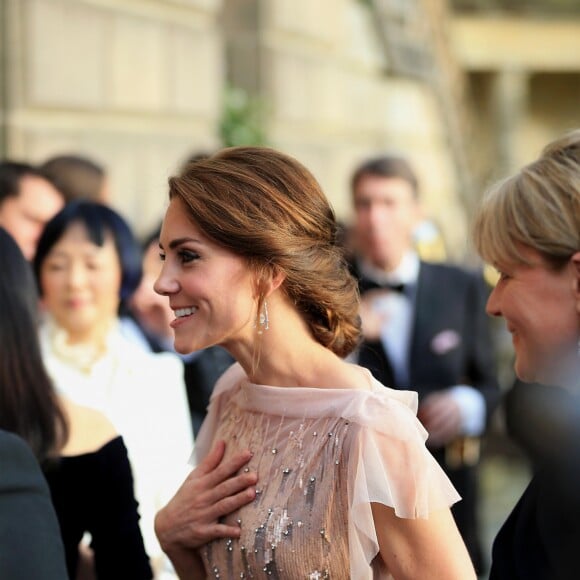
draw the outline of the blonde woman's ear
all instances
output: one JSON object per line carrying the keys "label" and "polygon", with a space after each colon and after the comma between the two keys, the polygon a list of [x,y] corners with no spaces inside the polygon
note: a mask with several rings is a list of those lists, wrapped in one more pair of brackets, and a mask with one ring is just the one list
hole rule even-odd
{"label": "blonde woman's ear", "polygon": [[573,287],[576,303],[576,309],[579,316],[580,316],[580,251],[574,254],[571,258],[572,269],[573,275]]}

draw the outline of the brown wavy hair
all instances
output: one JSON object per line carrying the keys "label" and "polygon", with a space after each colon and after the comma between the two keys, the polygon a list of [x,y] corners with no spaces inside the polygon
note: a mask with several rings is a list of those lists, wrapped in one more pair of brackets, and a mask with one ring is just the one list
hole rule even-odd
{"label": "brown wavy hair", "polygon": [[[343,250],[339,242],[339,231],[334,212],[314,176],[294,158],[273,149],[262,147],[234,147],[225,149],[206,159],[198,160],[187,165],[179,176],[169,178],[170,198],[179,197],[189,210],[189,217],[213,242],[246,259],[255,273],[258,285],[271,274],[281,272],[285,275],[282,289],[305,319],[315,339],[342,358],[354,350],[360,339],[359,301],[357,284],[348,269]],[[260,312],[264,299],[260,297],[257,306]]]}

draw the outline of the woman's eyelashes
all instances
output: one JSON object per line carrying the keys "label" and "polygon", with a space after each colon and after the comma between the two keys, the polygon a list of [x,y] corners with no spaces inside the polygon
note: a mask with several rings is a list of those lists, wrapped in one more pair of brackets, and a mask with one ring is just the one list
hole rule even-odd
{"label": "woman's eyelashes", "polygon": [[180,249],[177,254],[180,261],[183,264],[192,262],[200,258],[199,254],[195,251],[184,249]]}
{"label": "woman's eyelashes", "polygon": [[509,272],[510,268],[495,263],[494,268],[498,275],[498,282],[503,282],[507,280],[512,276]]}
{"label": "woman's eyelashes", "polygon": [[[199,254],[193,251],[184,249],[179,249],[176,253],[179,262],[183,264],[187,263],[192,262],[200,258]],[[159,256],[160,261],[163,262],[166,260],[166,254],[160,251]]]}
{"label": "woman's eyelashes", "polygon": [[66,265],[62,263],[58,262],[52,262],[48,261],[46,264],[46,270],[50,272],[57,272],[64,271],[66,267]]}

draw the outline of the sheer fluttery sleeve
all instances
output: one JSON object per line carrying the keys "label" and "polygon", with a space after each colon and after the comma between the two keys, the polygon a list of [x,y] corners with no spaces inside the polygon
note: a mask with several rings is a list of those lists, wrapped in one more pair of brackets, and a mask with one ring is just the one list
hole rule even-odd
{"label": "sheer fluttery sleeve", "polygon": [[394,392],[381,386],[382,392],[359,400],[358,408],[352,410],[346,418],[353,422],[351,445],[348,454],[349,545],[352,578],[369,578],[369,566],[379,551],[379,547],[371,510],[371,503],[378,503],[393,508],[397,516],[403,518],[428,518],[431,512],[448,507],[460,499],[450,481],[425,446],[427,433],[416,417],[416,394],[409,392]]}

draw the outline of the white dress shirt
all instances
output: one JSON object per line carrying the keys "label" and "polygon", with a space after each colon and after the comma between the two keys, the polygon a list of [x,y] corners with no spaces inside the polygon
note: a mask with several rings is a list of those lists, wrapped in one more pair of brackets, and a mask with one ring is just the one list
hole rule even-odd
{"label": "white dress shirt", "polygon": [[[394,292],[387,292],[373,300],[373,308],[385,313],[385,321],[380,334],[381,342],[389,358],[398,388],[414,389],[410,382],[409,362],[412,328],[414,319],[415,301],[420,265],[420,259],[416,252],[410,250],[403,257],[398,267],[389,272],[383,271],[364,261],[358,262],[361,275],[380,284],[396,285],[401,284],[405,285],[404,293]],[[469,385],[456,385],[449,388],[449,392],[460,409],[463,435],[476,436],[484,432],[486,413],[485,400],[481,392]]]}

